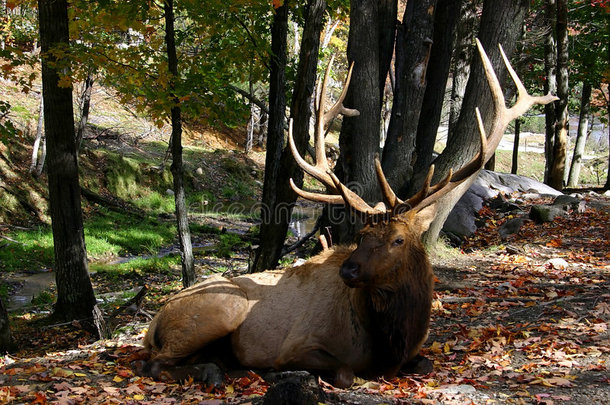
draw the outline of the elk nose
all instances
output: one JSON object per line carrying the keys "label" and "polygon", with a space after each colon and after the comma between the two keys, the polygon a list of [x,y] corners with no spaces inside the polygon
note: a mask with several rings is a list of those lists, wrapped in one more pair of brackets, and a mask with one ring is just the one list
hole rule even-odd
{"label": "elk nose", "polygon": [[360,275],[360,267],[358,263],[351,261],[348,261],[344,262],[340,270],[340,275],[343,279],[348,280],[352,280],[358,278]]}

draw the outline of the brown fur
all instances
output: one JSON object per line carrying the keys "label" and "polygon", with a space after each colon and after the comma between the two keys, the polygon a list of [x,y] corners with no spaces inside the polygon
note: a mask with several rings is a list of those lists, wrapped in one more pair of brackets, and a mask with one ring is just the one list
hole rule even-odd
{"label": "brown fur", "polygon": [[[301,266],[236,277],[229,280],[216,275],[178,294],[154,317],[144,341],[145,347],[151,352],[153,361],[165,364],[176,364],[221,337],[229,335],[233,353],[241,365],[254,368],[297,369],[331,372],[338,386],[350,385],[354,374],[369,376],[392,376],[407,362],[417,355],[427,336],[433,288],[433,273],[420,240],[421,233],[426,230],[435,210],[428,208],[419,213],[364,228],[360,235],[359,247],[338,247],[322,252]],[[357,263],[358,277],[345,281],[342,268],[347,263]]]}

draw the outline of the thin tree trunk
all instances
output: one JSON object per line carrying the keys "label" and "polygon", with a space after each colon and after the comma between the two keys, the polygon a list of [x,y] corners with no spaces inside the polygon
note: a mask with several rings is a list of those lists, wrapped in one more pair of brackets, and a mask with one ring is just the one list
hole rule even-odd
{"label": "thin tree trunk", "polygon": [[606,182],[604,187],[606,190],[610,189],[610,93],[609,96],[606,100],[606,105],[608,116],[608,122],[607,126],[608,132],[608,153],[609,155],[607,169],[607,177]]}
{"label": "thin tree trunk", "polygon": [[588,127],[588,120],[590,109],[590,103],[592,87],[588,82],[584,82],[582,91],[580,109],[579,123],[576,141],[568,178],[568,187],[576,187],[579,182],[579,177],[582,164],[582,158],[584,154],[587,137]]}
{"label": "thin tree trunk", "polygon": [[383,153],[382,165],[390,186],[403,198],[407,193],[407,186],[413,172],[412,160],[415,149],[418,124],[426,87],[426,74],[431,51],[434,26],[434,13],[436,9],[436,0],[425,0],[418,2],[408,1],[402,23],[397,32],[396,53],[396,88],[394,94],[394,103],[386,141]]}
{"label": "thin tree trunk", "polygon": [[35,173],[36,177],[40,177],[42,174],[47,154],[47,140],[46,136],[43,131],[43,133],[41,143],[41,150],[40,155],[38,159],[37,165]]}
{"label": "thin tree trunk", "polygon": [[477,16],[477,10],[481,4],[481,0],[462,0],[461,3],[459,20],[456,31],[456,37],[453,55],[452,83],[449,126],[448,134],[452,133],[458,119],[467,83],[470,73],[470,67],[474,52],[473,42],[478,33],[479,19]]}
{"label": "thin tree trunk", "polygon": [[[276,267],[280,259],[293,207],[297,196],[288,184],[291,177],[298,186],[302,185],[303,173],[298,167],[287,146],[279,156],[279,171],[275,178],[273,204],[267,205],[263,200],[263,210],[267,211],[261,224],[260,245],[256,255],[253,267],[254,272]],[[303,155],[309,141],[309,124],[311,113],[311,98],[314,92],[320,40],[320,35],[323,25],[324,12],[326,8],[326,0],[310,0],[307,5],[305,13],[305,26],[303,32],[296,78],[291,107],[291,117],[293,121],[293,136],[298,150]],[[271,151],[267,150],[267,162]]]}
{"label": "thin tree trunk", "polygon": [[430,58],[434,63],[430,64],[426,73],[427,84],[417,129],[415,172],[427,169],[432,162],[435,143],[441,116],[452,53],[452,47],[454,40],[454,27],[459,13],[461,0],[438,0],[437,9],[434,20],[434,38]]}
{"label": "thin tree trunk", "polygon": [[[480,149],[479,135],[475,115],[475,107],[479,108],[486,130],[489,131],[493,121],[493,111],[490,92],[479,57],[473,59],[471,71],[458,121],[453,130],[449,135],[447,146],[443,152],[434,162],[436,170],[434,174],[433,183],[437,183],[446,176],[450,168],[456,169],[470,160]],[[489,57],[501,85],[505,84],[508,74],[499,52],[498,44],[502,44],[507,57],[511,59],[522,32],[522,24],[529,7],[529,0],[510,0],[500,2],[493,0],[484,0],[479,36],[481,42]],[[425,244],[432,245],[436,240],[447,217],[459,199],[473,182],[476,176],[474,176],[437,202],[437,214],[429,229],[424,235],[423,240]],[[420,187],[423,182],[425,173],[419,173],[415,181]]]}
{"label": "thin tree trunk", "polygon": [[77,152],[80,150],[86,126],[88,121],[90,110],[90,105],[92,89],[94,80],[91,72],[89,72],[85,80],[84,90],[82,96],[81,110],[81,114],[79,124],[77,129],[76,138],[76,142]]}
{"label": "thin tree trunk", "polygon": [[13,345],[14,345],[11,333],[8,315],[3,299],[0,296],[0,354],[3,354],[8,351],[13,349]]}
{"label": "thin tree trunk", "polygon": [[555,103],[556,107],[556,116],[557,120],[555,128],[555,133],[553,147],[553,158],[549,173],[549,185],[558,190],[562,190],[564,183],[564,175],[566,164],[567,144],[569,124],[568,101],[569,92],[568,73],[568,29],[567,25],[568,13],[568,9],[567,0],[557,0],[557,97],[560,99]]}
{"label": "thin tree trunk", "polygon": [[41,94],[39,106],[39,116],[37,124],[36,136],[34,141],[29,172],[37,176],[38,174],[36,170],[38,162],[38,158],[40,147],[41,141],[43,136],[44,106],[44,98],[42,94]]}
{"label": "thin tree trunk", "polygon": [[[183,169],[182,148],[181,135],[182,137],[181,116],[181,111],[179,105],[179,100],[172,94],[174,98],[174,105],[171,109],[172,137],[171,147],[172,151],[172,160],[171,171],[173,176],[175,203],[176,214],[181,255],[182,267],[182,281],[185,288],[190,286],[195,283],[196,279],[190,232],[188,221],[188,213],[185,201],[185,193],[183,181]],[[175,85],[175,81],[179,79],[177,62],[174,27],[174,21],[173,0],[165,0],[164,4],[165,20],[166,25],[165,29],[169,72],[171,76],[170,87],[172,92]]]}
{"label": "thin tree trunk", "polygon": [[72,320],[91,319],[96,302],[89,276],[84,237],[74,131],[74,120],[72,102],[72,89],[58,86],[60,74],[56,69],[61,69],[63,74],[69,74],[68,67],[61,61],[57,61],[50,50],[59,45],[65,48],[69,43],[67,0],[38,0],[40,37],[42,49],[42,73],[45,131],[49,151],[48,174],[50,211],[52,222],[54,244],[57,297],[53,316],[57,319],[68,321]]}
{"label": "thin tree trunk", "polygon": [[[545,0],[545,8],[544,12],[545,16],[547,31],[545,38],[544,52],[545,56],[544,61],[546,76],[544,83],[544,90],[545,94],[557,94],[557,64],[556,33],[556,17],[557,17],[555,0]],[[550,169],[553,163],[553,154],[556,119],[556,107],[553,102],[544,106],[545,116],[545,165],[544,180],[545,184],[549,184],[549,179]]]}
{"label": "thin tree trunk", "polygon": [[518,157],[519,151],[520,135],[521,119],[517,118],[515,121],[515,127],[513,147],[512,158],[511,170],[511,174],[517,174],[518,168]]}

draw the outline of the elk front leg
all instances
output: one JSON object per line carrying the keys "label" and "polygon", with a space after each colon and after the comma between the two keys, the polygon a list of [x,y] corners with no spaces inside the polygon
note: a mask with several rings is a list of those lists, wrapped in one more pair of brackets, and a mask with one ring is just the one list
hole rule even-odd
{"label": "elk front leg", "polygon": [[313,345],[305,347],[297,345],[297,347],[285,348],[275,361],[274,366],[277,370],[294,369],[299,369],[320,371],[324,372],[328,371],[332,373],[333,385],[339,388],[347,388],[351,386],[355,375],[353,369],[339,360],[325,349],[319,345]]}

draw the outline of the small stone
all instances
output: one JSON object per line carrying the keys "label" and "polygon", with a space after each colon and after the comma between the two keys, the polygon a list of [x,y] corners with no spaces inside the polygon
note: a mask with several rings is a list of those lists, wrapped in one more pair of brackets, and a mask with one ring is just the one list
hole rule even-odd
{"label": "small stone", "polygon": [[529,217],[537,223],[552,222],[556,217],[565,215],[565,211],[561,208],[556,206],[538,205],[533,205],[530,210]]}
{"label": "small stone", "polygon": [[250,173],[253,177],[257,176],[257,172],[256,170],[252,170]]}
{"label": "small stone", "polygon": [[203,175],[203,169],[200,167],[198,167],[195,172],[196,174],[200,176]]}
{"label": "small stone", "polygon": [[545,266],[550,267],[554,269],[565,269],[569,267],[569,263],[565,260],[561,258],[552,258],[554,259],[549,259],[545,264]]}
{"label": "small stone", "polygon": [[166,192],[167,195],[171,195],[173,196],[175,194],[173,190],[171,189],[167,189]]}

